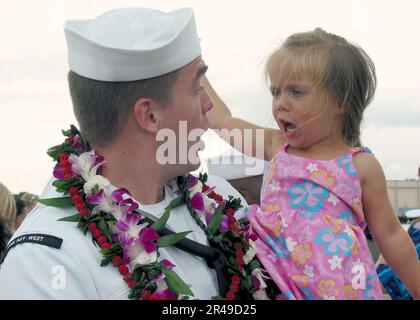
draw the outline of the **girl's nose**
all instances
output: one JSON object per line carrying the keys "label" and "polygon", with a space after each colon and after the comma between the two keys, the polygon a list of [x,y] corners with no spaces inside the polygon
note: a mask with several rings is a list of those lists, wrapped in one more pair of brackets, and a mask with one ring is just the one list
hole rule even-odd
{"label": "girl's nose", "polygon": [[275,103],[275,107],[277,111],[290,111],[290,106],[287,100],[284,96],[285,95],[282,95],[276,99]]}

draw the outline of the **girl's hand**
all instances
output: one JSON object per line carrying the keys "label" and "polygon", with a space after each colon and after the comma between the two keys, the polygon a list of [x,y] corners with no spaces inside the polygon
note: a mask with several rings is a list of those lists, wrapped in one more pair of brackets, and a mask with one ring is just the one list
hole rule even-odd
{"label": "girl's hand", "polygon": [[[223,100],[217,94],[205,76],[202,81],[204,87],[213,102],[213,108],[207,114],[211,129],[219,129],[218,133],[222,138],[234,148],[248,156],[270,161],[274,155],[284,143],[279,130],[268,128],[258,126],[245,120],[233,117],[229,109]],[[250,130],[252,134],[245,134],[246,130]],[[252,148],[248,147],[251,143]],[[251,141],[245,141],[246,138]],[[238,139],[238,132],[240,136]]]}

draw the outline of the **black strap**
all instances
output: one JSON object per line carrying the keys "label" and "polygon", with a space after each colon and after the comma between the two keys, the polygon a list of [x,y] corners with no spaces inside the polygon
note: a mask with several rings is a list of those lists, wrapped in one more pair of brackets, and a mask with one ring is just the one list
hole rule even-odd
{"label": "black strap", "polygon": [[[192,240],[185,238],[174,244],[174,247],[191,254],[203,258],[206,262],[209,267],[215,270],[217,278],[219,293],[222,296],[226,294],[228,290],[228,283],[225,271],[225,268],[228,261],[226,257],[222,251],[217,248],[211,247],[206,246]],[[175,233],[166,228],[164,228],[159,231],[160,236],[171,235]],[[143,218],[140,222],[147,222],[152,225],[154,221],[144,216],[144,211],[138,210],[139,212],[143,214]]]}
{"label": "black strap", "polygon": [[9,250],[18,245],[22,243],[33,243],[43,245],[54,248],[59,249],[60,249],[63,241],[63,239],[53,236],[45,234],[37,233],[33,233],[35,234],[27,234],[14,238],[7,246],[4,254],[0,262],[0,264],[2,264]]}

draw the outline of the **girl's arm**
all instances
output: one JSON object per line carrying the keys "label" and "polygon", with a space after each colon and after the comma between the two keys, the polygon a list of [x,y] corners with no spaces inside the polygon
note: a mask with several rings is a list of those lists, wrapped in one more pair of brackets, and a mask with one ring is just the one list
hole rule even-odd
{"label": "girl's arm", "polygon": [[[211,128],[217,130],[220,136],[234,148],[248,156],[255,157],[265,160],[270,161],[277,150],[281,147],[284,142],[282,138],[279,130],[269,128],[261,127],[241,119],[233,117],[230,111],[224,102],[217,94],[205,76],[203,79],[203,85],[213,102],[213,108],[207,114]],[[259,150],[256,148],[263,148],[263,150]]]}
{"label": "girl's arm", "polygon": [[393,269],[410,292],[414,299],[420,299],[420,264],[413,244],[409,236],[400,224],[393,210],[388,196],[385,177],[382,169],[378,161],[371,155],[365,153],[361,153],[355,156],[355,163],[361,182],[363,198],[363,209],[370,230],[377,244],[379,249],[388,265]]}

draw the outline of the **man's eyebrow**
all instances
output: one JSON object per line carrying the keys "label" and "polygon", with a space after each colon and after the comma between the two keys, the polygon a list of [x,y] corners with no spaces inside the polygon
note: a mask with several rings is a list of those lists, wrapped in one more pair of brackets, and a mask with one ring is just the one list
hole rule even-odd
{"label": "man's eyebrow", "polygon": [[207,72],[208,68],[208,66],[207,65],[203,65],[197,72],[195,79],[195,81],[196,81]]}

